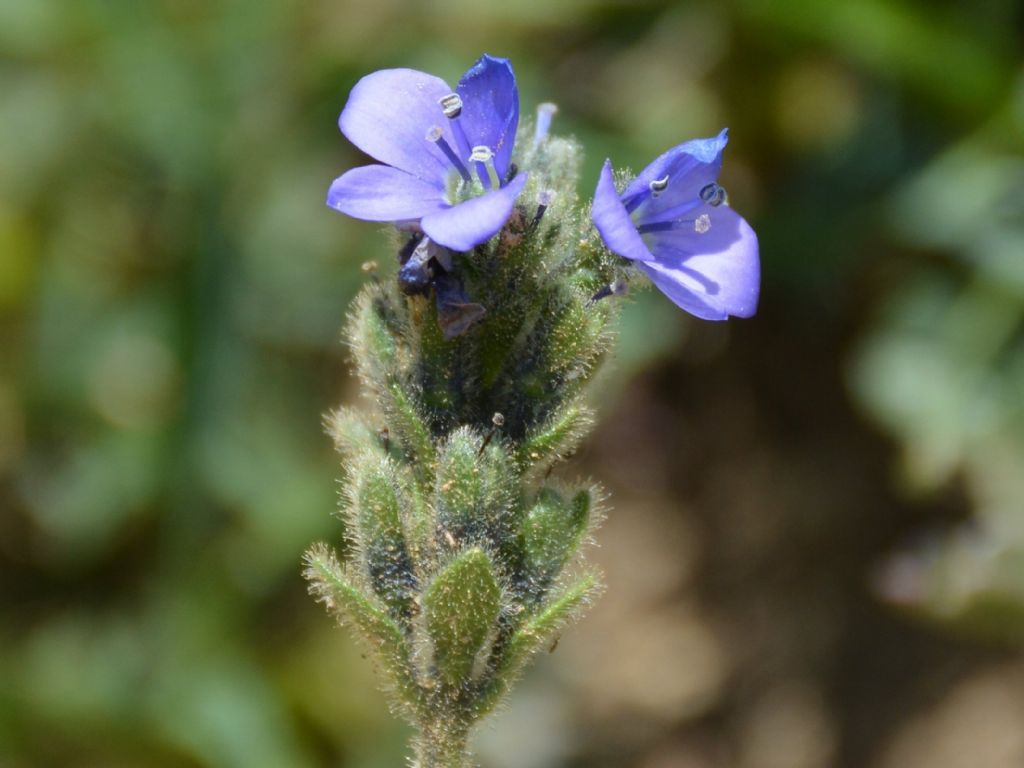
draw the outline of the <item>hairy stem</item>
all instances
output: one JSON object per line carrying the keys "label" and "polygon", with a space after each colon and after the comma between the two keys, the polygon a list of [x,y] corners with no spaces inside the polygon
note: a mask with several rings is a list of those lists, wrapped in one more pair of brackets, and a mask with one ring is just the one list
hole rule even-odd
{"label": "hairy stem", "polygon": [[468,728],[464,725],[450,723],[444,720],[436,719],[419,723],[419,732],[414,741],[415,751],[415,768],[468,768],[472,765],[467,748]]}

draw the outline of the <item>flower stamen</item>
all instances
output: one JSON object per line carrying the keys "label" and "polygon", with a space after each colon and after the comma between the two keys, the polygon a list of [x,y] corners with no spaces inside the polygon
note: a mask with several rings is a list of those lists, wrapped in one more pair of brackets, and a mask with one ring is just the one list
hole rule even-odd
{"label": "flower stamen", "polygon": [[433,126],[426,135],[426,139],[437,145],[445,155],[454,168],[455,168],[466,183],[471,182],[471,177],[469,171],[444,137],[442,128],[438,126]]}
{"label": "flower stamen", "polygon": [[542,190],[537,197],[538,206],[530,225],[532,228],[536,228],[542,219],[548,207],[554,199],[555,195],[554,191],[550,190]]}
{"label": "flower stamen", "polygon": [[494,152],[488,147],[483,145],[473,146],[472,152],[469,157],[469,161],[476,163],[477,174],[481,182],[485,189],[491,188],[496,189],[500,187],[500,179],[493,162]]}
{"label": "flower stamen", "polygon": [[657,197],[667,188],[669,180],[669,175],[666,174],[663,178],[651,181],[649,184],[649,188],[653,197]]}
{"label": "flower stamen", "polygon": [[640,224],[636,229],[640,235],[657,232],[663,232],[688,228],[692,227],[697,234],[704,234],[711,230],[712,224],[711,217],[706,213],[702,213],[694,219],[680,218]]}
{"label": "flower stamen", "polygon": [[463,104],[460,96],[455,92],[439,98],[439,103],[444,113],[445,117],[452,119],[459,117],[461,113]]}
{"label": "flower stamen", "polygon": [[728,205],[728,196],[726,190],[719,184],[712,182],[701,189],[699,195],[702,201],[709,205],[717,207],[724,204]]}
{"label": "flower stamen", "polygon": [[445,117],[449,119],[459,155],[463,157],[467,156],[470,150],[470,146],[459,118],[462,112],[463,104],[461,97],[455,92],[442,97],[438,101]]}
{"label": "flower stamen", "polygon": [[628,286],[623,280],[615,280],[614,281],[598,290],[587,302],[587,306],[592,305],[601,300],[610,296],[619,296],[624,295],[627,291]]}
{"label": "flower stamen", "polygon": [[534,141],[535,146],[539,145],[548,135],[553,116],[558,113],[558,106],[552,103],[546,102],[538,105],[537,110],[537,118]]}

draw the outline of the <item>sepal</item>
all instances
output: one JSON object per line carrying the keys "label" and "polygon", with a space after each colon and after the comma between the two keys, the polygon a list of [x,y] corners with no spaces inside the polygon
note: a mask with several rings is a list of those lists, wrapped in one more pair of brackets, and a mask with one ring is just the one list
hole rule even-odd
{"label": "sepal", "polygon": [[592,505],[591,491],[581,489],[570,500],[553,488],[543,488],[538,493],[535,503],[526,514],[522,524],[521,536],[527,591],[534,598],[541,597],[575,553],[588,527]]}
{"label": "sepal", "polygon": [[352,481],[350,514],[355,524],[356,539],[368,581],[377,595],[397,620],[407,620],[415,610],[414,598],[418,581],[408,544],[403,516],[413,509],[407,492],[396,468],[389,459],[378,459],[368,456],[359,463],[357,473]]}
{"label": "sepal", "polygon": [[306,568],[304,574],[309,583],[309,590],[340,622],[354,627],[387,675],[394,689],[394,698],[397,706],[412,718],[420,716],[423,705],[422,691],[416,683],[412,669],[410,649],[397,623],[381,608],[354,585],[353,581],[346,576],[334,555],[325,544],[316,544],[305,555]]}
{"label": "sepal", "polygon": [[390,441],[387,432],[372,430],[363,417],[355,410],[347,408],[340,408],[327,414],[324,419],[324,429],[331,438],[336,449],[346,460],[350,460],[360,454],[387,455]]}
{"label": "sepal", "polygon": [[389,436],[407,457],[420,481],[429,482],[434,458],[434,446],[430,427],[416,394],[416,388],[407,380],[408,352],[403,342],[408,328],[397,308],[399,298],[386,292],[382,286],[371,284],[358,296],[349,329],[349,340],[354,350],[361,378],[378,398],[389,428]]}
{"label": "sepal", "polygon": [[433,666],[440,681],[448,686],[459,687],[470,680],[489,638],[492,634],[500,611],[502,594],[489,556],[479,547],[462,552],[438,574],[425,591],[422,600],[425,617],[425,624],[433,652]]}
{"label": "sepal", "polygon": [[532,655],[546,644],[558,631],[582,612],[601,590],[600,578],[596,572],[588,572],[555,595],[545,604],[521,623],[503,650],[486,687],[478,699],[474,712],[476,718],[482,717],[495,707],[522,672]]}
{"label": "sepal", "polygon": [[494,439],[486,446],[483,437],[471,428],[462,427],[451,433],[439,456],[435,485],[436,507],[441,537],[445,540],[486,544],[498,549],[513,533],[514,490],[518,480],[515,463],[501,444]]}
{"label": "sepal", "polygon": [[517,457],[522,466],[541,471],[570,453],[593,424],[593,415],[591,410],[577,400],[564,406],[553,414],[544,422],[529,432],[523,442],[518,446]]}

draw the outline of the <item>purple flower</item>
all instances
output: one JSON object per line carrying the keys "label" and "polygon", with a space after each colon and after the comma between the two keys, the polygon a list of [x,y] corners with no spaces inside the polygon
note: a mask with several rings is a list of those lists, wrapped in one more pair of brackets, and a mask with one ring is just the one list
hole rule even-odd
{"label": "purple flower", "polygon": [[678,306],[699,318],[722,321],[730,316],[749,317],[757,310],[760,276],[757,236],[744,219],[728,207],[725,191],[717,182],[727,138],[727,128],[716,137],[688,141],[662,154],[632,181],[621,196],[616,192],[610,161],[605,161],[594,196],[591,216],[607,247],[618,255],[631,260]]}
{"label": "purple flower", "polygon": [[434,242],[459,252],[468,250],[499,232],[511,213],[514,201],[527,181],[524,172],[510,178],[510,161],[519,118],[518,93],[514,74],[508,60],[484,55],[463,75],[454,91],[440,78],[411,69],[380,70],[361,79],[353,89],[338,121],[342,132],[359,149],[382,163],[354,168],[335,180],[328,193],[327,205],[351,216],[369,221],[416,222]]}

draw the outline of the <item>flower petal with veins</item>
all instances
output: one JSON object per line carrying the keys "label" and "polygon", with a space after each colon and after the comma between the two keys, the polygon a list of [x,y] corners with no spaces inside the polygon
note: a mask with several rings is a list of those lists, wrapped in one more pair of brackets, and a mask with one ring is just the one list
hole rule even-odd
{"label": "flower petal with veins", "polygon": [[726,195],[717,184],[722,154],[728,139],[727,128],[716,137],[685,142],[659,156],[629,184],[620,196],[615,190],[610,160],[604,164],[594,196],[591,216],[607,247],[624,258],[632,260],[666,296],[683,309],[702,319],[723,320],[731,316],[748,317],[756,313],[760,282],[759,248],[756,234],[744,219],[724,204]]}
{"label": "flower petal with veins", "polygon": [[[412,69],[386,69],[364,76],[353,88],[338,121],[342,132],[355,146],[381,163],[350,170],[334,181],[327,195],[327,205],[353,217],[372,221],[417,222],[437,244],[465,252],[495,235],[509,219],[515,199],[527,181],[525,173],[506,181],[519,117],[518,93],[514,74],[509,61],[484,54],[462,77],[455,92],[440,78]],[[484,162],[470,163],[469,150],[489,155]],[[453,101],[456,107],[449,115],[442,104]],[[471,175],[476,169],[479,183]]]}

